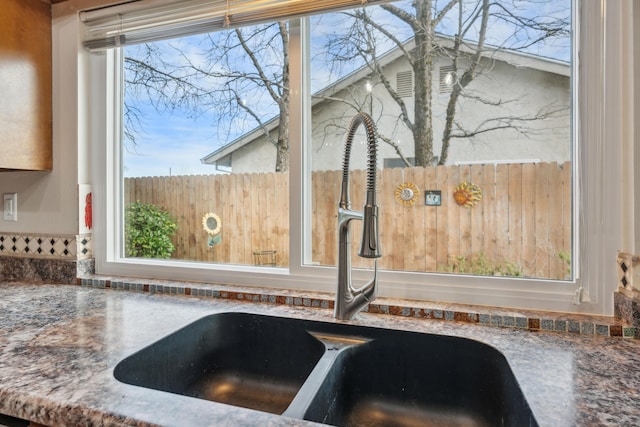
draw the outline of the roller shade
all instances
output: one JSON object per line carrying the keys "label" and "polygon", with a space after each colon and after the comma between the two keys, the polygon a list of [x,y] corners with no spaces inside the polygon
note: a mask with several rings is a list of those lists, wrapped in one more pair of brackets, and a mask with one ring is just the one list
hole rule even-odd
{"label": "roller shade", "polygon": [[94,10],[80,12],[80,19],[86,27],[86,36],[83,45],[91,51],[103,50],[115,47],[195,34],[280,20],[386,2],[390,0],[248,0],[185,0],[181,1],[142,0]]}

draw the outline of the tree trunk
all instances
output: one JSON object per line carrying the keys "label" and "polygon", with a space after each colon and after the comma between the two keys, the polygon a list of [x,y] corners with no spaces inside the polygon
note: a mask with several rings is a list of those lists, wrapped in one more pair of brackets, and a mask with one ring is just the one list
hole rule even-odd
{"label": "tree trunk", "polygon": [[287,172],[289,169],[290,160],[289,153],[289,123],[288,100],[288,96],[286,97],[287,103],[280,110],[280,117],[278,129],[278,134],[276,147],[277,151],[276,158],[276,165],[275,172]]}
{"label": "tree trunk", "polygon": [[414,106],[414,147],[415,165],[424,167],[432,165],[433,159],[432,97],[433,55],[433,39],[434,35],[431,27],[432,23],[432,0],[416,2],[416,17],[421,26],[415,33],[416,51],[412,65],[415,77],[414,86],[415,97]]}
{"label": "tree trunk", "polygon": [[288,172],[290,163],[289,148],[289,103],[290,93],[289,89],[290,85],[289,50],[289,34],[286,22],[278,22],[280,35],[282,40],[283,56],[282,83],[281,82],[280,96],[278,99],[274,99],[277,103],[279,107],[279,119],[278,134],[276,146],[277,152],[275,170],[277,172]]}

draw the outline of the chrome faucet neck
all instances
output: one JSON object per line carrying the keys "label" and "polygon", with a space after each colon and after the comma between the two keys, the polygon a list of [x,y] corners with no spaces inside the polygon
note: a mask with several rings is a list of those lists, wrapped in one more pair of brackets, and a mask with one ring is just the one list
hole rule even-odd
{"label": "chrome faucet neck", "polygon": [[[351,220],[361,220],[363,224],[362,229],[362,239],[359,252],[359,256],[366,258],[377,258],[381,256],[378,233],[378,207],[376,203],[377,146],[375,125],[370,116],[360,111],[352,119],[346,136],[340,199],[338,207],[338,267],[337,287],[334,316],[339,319],[350,319],[361,310],[376,297],[377,273],[377,261],[374,261],[374,276],[372,280],[360,288],[354,288],[351,277],[350,224]],[[364,126],[366,131],[368,156],[367,169],[366,201],[362,212],[351,210],[349,191],[349,167],[353,138],[360,125]]]}

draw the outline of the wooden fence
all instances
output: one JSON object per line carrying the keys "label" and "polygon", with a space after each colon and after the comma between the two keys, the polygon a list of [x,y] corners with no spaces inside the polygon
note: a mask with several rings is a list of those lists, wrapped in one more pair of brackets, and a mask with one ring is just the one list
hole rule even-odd
{"label": "wooden fence", "polygon": [[[516,266],[524,275],[545,278],[565,278],[568,274],[571,243],[571,164],[539,163],[532,164],[471,165],[383,169],[379,171],[378,202],[380,209],[380,235],[383,253],[378,266],[383,269],[414,271],[443,271],[460,260],[467,261],[479,257],[498,264]],[[288,174],[276,173],[130,178],[125,180],[125,204],[135,201],[152,203],[167,210],[178,219],[178,230],[173,240],[176,247],[173,257],[179,259],[237,264],[253,264],[270,258],[254,256],[255,251],[276,251],[276,266],[287,266],[289,262],[289,189]],[[336,265],[337,208],[341,175],[340,171],[320,171],[312,174],[312,261],[323,265]],[[457,206],[452,195],[455,187],[463,182],[473,183],[482,189],[482,199],[472,208]],[[221,242],[210,248],[202,223],[203,216],[209,212],[216,213],[222,220]],[[352,208],[359,210],[364,202],[366,171],[351,171]],[[400,205],[395,199],[394,193],[399,184],[411,181],[420,189],[420,197],[413,206]],[[441,206],[425,206],[424,190],[440,190]],[[354,248],[359,244],[359,224],[355,223],[352,240]],[[367,266],[372,262],[353,256],[353,266]]]}

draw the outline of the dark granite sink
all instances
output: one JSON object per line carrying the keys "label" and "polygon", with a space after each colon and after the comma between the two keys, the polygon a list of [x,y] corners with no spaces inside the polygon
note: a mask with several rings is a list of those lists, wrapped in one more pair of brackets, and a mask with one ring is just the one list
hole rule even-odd
{"label": "dark granite sink", "polygon": [[472,340],[424,334],[397,332],[392,333],[382,332],[373,340],[363,345],[345,350],[336,360],[304,414],[304,419],[340,426],[536,426],[537,424],[505,358],[494,348]]}
{"label": "dark granite sink", "polygon": [[222,313],[208,316],[193,323],[125,359],[115,367],[115,378],[126,383],[337,426],[538,426],[536,421],[504,356],[492,347],[469,339],[341,324],[319,322],[240,313]]}
{"label": "dark granite sink", "polygon": [[324,345],[291,319],[236,313],[225,313],[205,317],[179,330],[123,360],[115,367],[114,376],[121,382],[158,390],[279,414],[285,410],[324,353]]}

